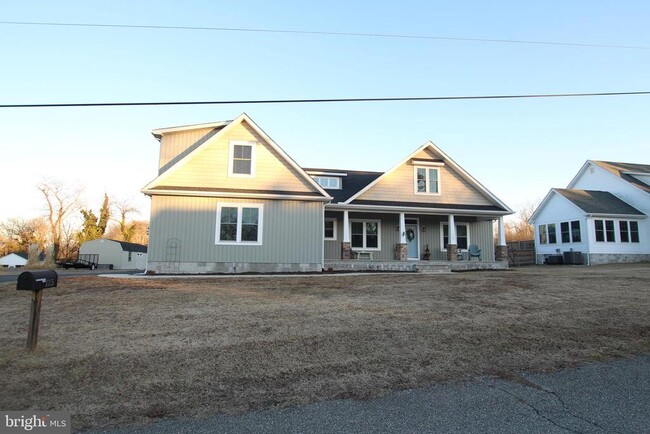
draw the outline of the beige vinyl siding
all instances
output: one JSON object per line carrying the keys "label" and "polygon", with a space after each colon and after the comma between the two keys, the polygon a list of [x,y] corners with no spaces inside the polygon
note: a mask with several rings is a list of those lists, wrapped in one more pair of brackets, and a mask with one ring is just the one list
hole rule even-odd
{"label": "beige vinyl siding", "polygon": [[[180,262],[207,263],[237,262],[246,263],[322,263],[323,239],[323,206],[321,202],[220,198],[165,196],[152,196],[152,203],[150,230],[149,261],[160,262],[170,261],[169,240],[177,240],[176,260]],[[217,221],[217,206],[219,202],[244,204],[248,203],[263,204],[262,246],[230,245],[215,245]]]}
{"label": "beige vinyl siding", "polygon": [[[494,205],[484,195],[447,165],[436,167],[440,172],[440,195],[420,194],[415,194],[414,187],[414,166],[410,160],[389,174],[385,175],[372,187],[357,199],[362,200],[371,200],[455,204],[478,205]],[[427,149],[413,158],[423,160],[440,159],[440,156],[435,155],[431,149]]]}
{"label": "beige vinyl siding", "polygon": [[[316,192],[316,188],[311,185],[292,167],[245,122],[241,122],[218,140],[213,141],[191,156],[187,163],[179,167],[165,179],[161,181],[161,185],[183,187],[224,188],[258,190],[275,190],[297,192]],[[256,154],[254,164],[254,177],[228,177],[230,145],[231,140],[256,142]]]}
{"label": "beige vinyl siding", "polygon": [[178,132],[165,133],[161,139],[160,144],[160,149],[159,170],[172,161],[184,151],[194,144],[207,134],[213,130],[213,128],[204,128]]}

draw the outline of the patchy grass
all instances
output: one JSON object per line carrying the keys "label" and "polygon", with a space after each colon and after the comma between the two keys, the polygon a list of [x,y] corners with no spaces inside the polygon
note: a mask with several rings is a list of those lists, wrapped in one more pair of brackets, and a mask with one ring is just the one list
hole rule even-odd
{"label": "patchy grass", "polygon": [[339,398],[372,398],[394,390],[488,375],[510,375],[521,370],[551,370],[582,363],[650,352],[650,295],[650,264],[590,267],[530,267],[508,271],[434,275],[410,274],[370,274],[358,276],[247,277],[196,279],[157,279],[145,280],[74,277],[60,279],[58,288],[45,290],[38,350],[31,354],[24,351],[30,293],[15,291],[15,284],[0,284],[0,409],[66,410],[72,412],[74,429],[146,423],[159,418],[208,416],[218,412],[232,413]]}

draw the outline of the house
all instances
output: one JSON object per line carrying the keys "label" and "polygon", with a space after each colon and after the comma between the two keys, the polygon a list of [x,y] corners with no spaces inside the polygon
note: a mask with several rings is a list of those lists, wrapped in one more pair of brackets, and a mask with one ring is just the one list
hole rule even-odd
{"label": "house", "polygon": [[650,261],[650,222],[647,217],[650,212],[650,165],[624,163],[588,160],[565,189],[552,188],[530,218],[536,232],[535,240],[538,264],[548,262],[548,257],[569,252],[580,252],[582,263],[590,265],[620,262],[633,262]]}
{"label": "house", "polygon": [[9,253],[9,254],[0,258],[0,267],[9,268],[24,267],[28,262],[26,253]]}
{"label": "house", "polygon": [[[356,260],[402,262],[427,259],[449,261],[468,260],[467,250],[472,243],[481,249],[482,260],[494,262],[495,254],[493,227],[495,220],[503,230],[503,216],[513,213],[510,209],[434,144],[428,141],[385,173],[319,168],[302,168],[283,151],[246,113],[234,120],[153,130],[153,135],[160,143],[159,174],[142,191],[151,198],[150,239],[147,271],[162,273],[316,272],[330,267],[325,263]],[[505,232],[501,229],[496,254],[500,261],[506,261]]]}
{"label": "house", "polygon": [[132,269],[142,270],[146,269],[147,259],[147,246],[139,244],[132,243],[107,239],[96,239],[84,242],[80,247],[79,252],[79,258],[99,265],[100,267],[105,266],[116,270],[125,269]]}

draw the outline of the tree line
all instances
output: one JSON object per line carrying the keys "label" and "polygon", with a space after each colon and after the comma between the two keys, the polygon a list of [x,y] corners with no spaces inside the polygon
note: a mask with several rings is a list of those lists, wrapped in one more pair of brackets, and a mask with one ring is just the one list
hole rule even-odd
{"label": "tree line", "polygon": [[105,193],[103,201],[96,214],[92,208],[84,207],[81,197],[83,189],[69,187],[58,181],[47,180],[38,184],[37,188],[41,193],[44,203],[44,210],[42,215],[30,218],[10,218],[0,224],[0,257],[12,253],[29,253],[30,261],[36,260],[33,256],[44,256],[46,261],[52,262],[76,258],[81,244],[92,239],[104,238],[148,245],[148,221],[131,219],[139,210],[126,199],[112,199]]}

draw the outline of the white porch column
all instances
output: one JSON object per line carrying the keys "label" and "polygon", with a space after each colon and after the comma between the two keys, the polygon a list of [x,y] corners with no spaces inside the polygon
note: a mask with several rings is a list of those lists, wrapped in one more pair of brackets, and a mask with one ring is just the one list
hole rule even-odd
{"label": "white porch column", "polygon": [[448,219],[448,244],[458,245],[457,244],[457,236],[455,224],[455,220],[454,215],[449,214]]}
{"label": "white porch column", "polygon": [[506,245],[505,228],[504,220],[503,216],[500,216],[498,220],[499,243],[499,245],[503,246]]}
{"label": "white porch column", "polygon": [[406,244],[407,242],[406,238],[405,217],[405,213],[400,213],[399,216],[399,222],[400,242],[402,244]]}
{"label": "white porch column", "polygon": [[349,215],[348,211],[344,211],[343,216],[343,242],[345,242],[349,243],[350,241],[350,234],[349,219]]}

